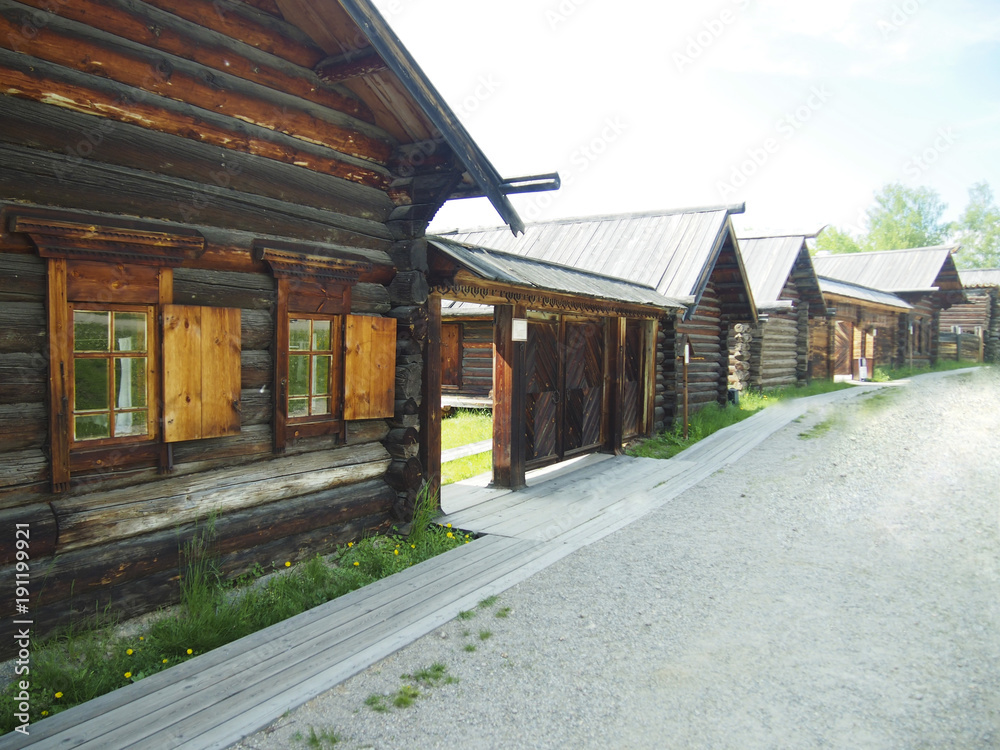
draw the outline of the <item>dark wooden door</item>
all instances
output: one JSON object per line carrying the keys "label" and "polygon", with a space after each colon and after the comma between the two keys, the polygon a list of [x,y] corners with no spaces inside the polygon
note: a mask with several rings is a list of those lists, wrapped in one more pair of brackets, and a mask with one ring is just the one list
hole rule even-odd
{"label": "dark wooden door", "polygon": [[845,375],[852,376],[852,364],[854,345],[853,324],[843,321],[835,321],[835,360],[834,371],[835,375]]}
{"label": "dark wooden door", "polygon": [[561,459],[568,454],[598,447],[602,441],[604,387],[604,326],[601,321],[579,320],[565,320],[561,323],[553,321],[531,321],[525,351],[526,383],[526,462],[537,465]]}
{"label": "dark wooden door", "polygon": [[461,384],[462,351],[461,342],[461,332],[459,323],[443,323],[441,327],[442,380],[442,388],[459,388]]}
{"label": "dark wooden door", "polygon": [[525,351],[526,385],[526,461],[541,461],[559,457],[558,426],[561,420],[560,408],[560,368],[559,325],[555,322],[532,321],[529,325],[529,331]]}
{"label": "dark wooden door", "polygon": [[643,399],[644,347],[643,327],[641,321],[629,320],[626,323],[624,354],[623,380],[624,384],[622,412],[622,433],[624,438],[635,437],[643,429],[642,420],[644,409]]}

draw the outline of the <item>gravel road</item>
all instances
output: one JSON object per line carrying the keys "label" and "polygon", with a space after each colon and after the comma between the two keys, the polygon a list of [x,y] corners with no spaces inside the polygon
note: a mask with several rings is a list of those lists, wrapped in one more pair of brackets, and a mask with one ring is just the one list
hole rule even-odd
{"label": "gravel road", "polygon": [[[565,558],[477,610],[470,619],[456,619],[316,699],[236,747],[259,750],[307,747],[309,735],[337,735],[339,748],[504,748],[999,748],[1000,732],[1000,371],[995,368],[946,377],[929,376],[807,414],[728,467],[637,523]],[[414,680],[401,678],[439,661],[458,682],[423,689],[413,706],[378,713],[365,704],[370,695],[391,695]]]}

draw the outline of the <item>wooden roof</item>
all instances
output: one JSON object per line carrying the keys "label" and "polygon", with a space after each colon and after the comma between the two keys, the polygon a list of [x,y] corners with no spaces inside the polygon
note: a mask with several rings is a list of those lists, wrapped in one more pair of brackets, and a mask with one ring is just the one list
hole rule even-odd
{"label": "wooden roof", "polygon": [[962,269],[959,273],[962,284],[966,288],[1000,287],[1000,269]]}
{"label": "wooden roof", "polygon": [[807,235],[797,235],[741,238],[739,242],[740,251],[758,309],[762,310],[780,306],[783,300],[781,295],[787,283],[794,276],[802,296],[809,304],[813,314],[823,314],[824,303],[814,266],[806,244]]}
{"label": "wooden roof", "polygon": [[960,246],[954,245],[897,250],[853,253],[818,256],[813,259],[815,269],[819,276],[847,282],[874,289],[896,293],[928,293],[936,291],[953,291],[962,289],[952,255]]}
{"label": "wooden roof", "polygon": [[433,236],[427,244],[443,256],[431,263],[431,282],[444,294],[456,290],[476,288],[471,294],[488,301],[505,294],[503,290],[514,291],[542,306],[549,292],[579,299],[582,306],[598,301],[607,305],[652,308],[663,310],[682,310],[686,307],[681,299],[665,297],[649,286],[534,258],[530,258]]}
{"label": "wooden roof", "polygon": [[894,294],[862,286],[820,276],[818,280],[824,296],[831,300],[835,298],[841,298],[860,303],[864,305],[885,308],[895,311],[902,312],[912,309],[912,305]]}
{"label": "wooden roof", "polygon": [[[372,3],[368,0],[274,0],[283,18],[311,39],[329,58],[317,60],[315,66],[320,75],[329,77],[331,70],[349,70],[351,65],[367,64],[364,74],[343,80],[342,84],[367,105],[375,116],[376,123],[404,144],[445,142],[468,169],[467,177],[483,191],[513,232],[521,231],[523,223],[503,191],[504,180],[475,143],[471,136]],[[385,69],[378,70],[378,61],[385,64]]]}
{"label": "wooden roof", "polygon": [[690,305],[688,315],[697,304],[724,249],[731,248],[732,268],[728,269],[727,286],[719,293],[730,314],[738,313],[752,319],[756,313],[730,217],[732,213],[742,212],[743,206],[719,206],[705,208],[577,218],[527,224],[523,236],[514,237],[504,228],[475,229],[442,234],[444,238],[620,278],[655,289],[660,295],[684,301]]}

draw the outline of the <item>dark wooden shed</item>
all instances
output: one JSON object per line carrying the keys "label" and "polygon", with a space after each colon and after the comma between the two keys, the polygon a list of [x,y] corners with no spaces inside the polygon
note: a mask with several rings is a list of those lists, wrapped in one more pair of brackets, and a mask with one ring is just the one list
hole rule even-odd
{"label": "dark wooden shed", "polygon": [[740,249],[758,311],[759,325],[742,339],[734,337],[742,345],[738,351],[731,345],[731,382],[739,389],[746,385],[757,389],[806,384],[812,377],[809,353],[810,327],[826,323],[826,308],[806,242],[810,235],[796,235],[740,238]]}
{"label": "dark wooden shed", "polygon": [[662,295],[683,301],[688,308],[673,326],[668,320],[660,326],[657,347],[658,371],[654,428],[658,431],[669,425],[683,407],[684,391],[679,363],[684,351],[678,340],[686,340],[691,346],[687,394],[692,410],[713,402],[725,403],[728,389],[730,330],[737,323],[756,325],[757,315],[730,216],[743,211],[743,205],[579,218],[528,224],[519,238],[500,228],[465,231],[442,235],[447,238],[531,258],[563,264],[649,286]]}
{"label": "dark wooden shed", "polygon": [[954,304],[965,301],[962,285],[952,256],[960,247],[956,245],[819,256],[813,259],[818,276],[894,294],[912,307],[905,318],[899,318],[891,337],[892,349],[883,329],[883,338],[877,342],[876,354],[881,361],[898,365],[929,366],[937,362],[941,312]]}
{"label": "dark wooden shed", "polygon": [[[512,230],[522,226],[505,195],[513,186],[502,180],[368,0],[200,0],[131,2],[86,0],[4,2],[0,14],[0,511],[5,527],[30,529],[31,587],[24,597],[38,629],[53,629],[76,617],[109,610],[126,617],[168,603],[177,596],[178,548],[211,513],[223,573],[306,557],[407,516],[423,474],[412,453],[426,344],[426,223],[448,198],[485,194]],[[15,554],[13,532],[0,541],[0,565],[11,580]],[[16,602],[9,598],[1,611],[8,620]]]}
{"label": "dark wooden shed", "polygon": [[960,359],[992,363],[1000,363],[1000,269],[962,269],[959,273],[968,302],[956,304],[941,314],[939,341],[939,353],[942,359]]}
{"label": "dark wooden shed", "polygon": [[[670,322],[685,307],[680,300],[663,296],[650,286],[437,237],[429,239],[431,309],[438,309],[441,297],[493,306],[493,437],[494,485],[505,487],[523,487],[526,470],[562,460],[577,454],[596,451],[619,452],[627,438],[651,434],[654,425],[657,369],[656,346],[660,322]],[[441,398],[442,372],[427,372],[424,401],[437,404]],[[440,464],[440,445],[426,463],[430,472]],[[431,319],[430,340],[442,321]],[[429,442],[428,453],[436,448]]]}

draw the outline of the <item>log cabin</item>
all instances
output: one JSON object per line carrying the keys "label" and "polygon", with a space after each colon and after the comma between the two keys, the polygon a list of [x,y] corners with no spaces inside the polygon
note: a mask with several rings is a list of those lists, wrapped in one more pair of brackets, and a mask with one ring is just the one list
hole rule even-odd
{"label": "log cabin", "polygon": [[739,238],[739,246],[757,307],[759,326],[745,333],[737,330],[730,344],[731,386],[740,390],[748,386],[755,389],[806,385],[812,378],[810,363],[810,329],[826,323],[826,307],[806,241],[814,235],[794,235]]}
{"label": "log cabin", "polygon": [[990,363],[1000,363],[1000,269],[962,269],[959,273],[968,302],[956,304],[941,314],[939,349],[941,358]]}
{"label": "log cabin", "polygon": [[965,301],[962,285],[953,257],[959,245],[816,256],[813,260],[818,276],[893,294],[912,306],[907,317],[899,319],[889,341],[885,336],[887,331],[880,329],[883,338],[875,344],[875,354],[880,362],[900,366],[928,367],[937,362],[941,312],[954,304]]}
{"label": "log cabin", "polygon": [[[514,232],[523,228],[506,195],[520,186],[502,179],[368,0],[75,0],[71,3],[3,0],[0,10],[0,510],[4,528],[30,531],[31,586],[26,595],[37,631],[51,630],[101,611],[125,618],[177,600],[180,546],[214,517],[214,550],[224,575],[301,559],[407,518],[423,476],[418,454],[421,383],[427,344],[427,223],[447,199],[485,195]],[[4,580],[14,579],[15,541],[12,530],[0,542]],[[528,189],[556,187],[557,179],[542,179]],[[2,605],[8,624],[14,601]]]}
{"label": "log cabin", "polygon": [[872,378],[876,365],[893,365],[900,328],[914,308],[900,297],[890,293],[819,276],[818,280],[827,308],[826,319],[813,319],[810,324],[810,370],[814,378],[834,380],[867,380]]}
{"label": "log cabin", "polygon": [[[440,403],[445,370],[444,337],[434,335],[442,326],[441,299],[491,306],[493,409],[493,485],[518,489],[526,484],[526,471],[594,451],[621,453],[625,440],[652,434],[656,410],[657,345],[664,320],[669,327],[686,306],[682,300],[661,295],[651,286],[440,237],[428,239],[432,310],[439,311],[430,327],[429,340],[442,342],[441,370],[427,373],[424,401]],[[431,472],[440,466],[440,449],[425,462]]]}
{"label": "log cabin", "polygon": [[[726,404],[729,390],[729,341],[733,325],[756,325],[757,314],[730,216],[744,211],[743,205],[579,218],[527,224],[523,235],[515,237],[502,228],[457,231],[439,235],[444,239],[574,267],[648,286],[664,296],[682,301],[688,308],[675,319],[663,319],[658,327],[655,408],[652,429],[658,432],[671,425],[687,403],[692,411],[711,403]],[[684,366],[684,343],[688,343],[689,363]]]}

